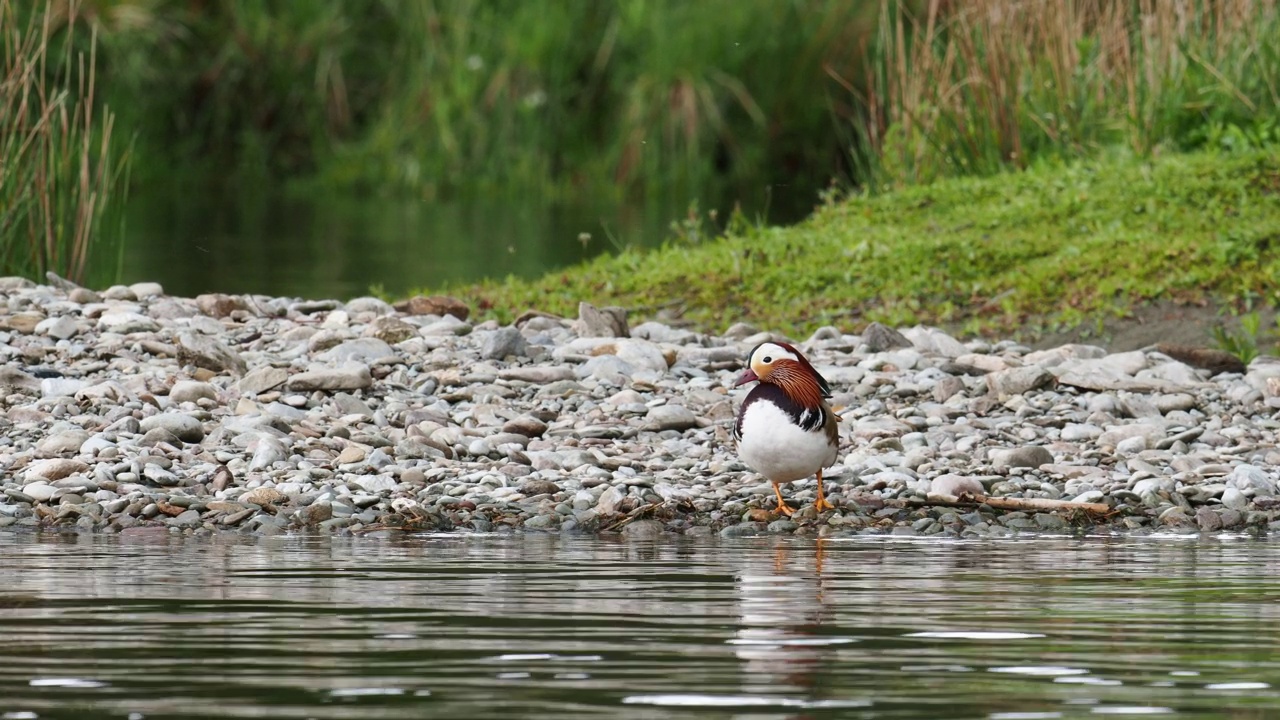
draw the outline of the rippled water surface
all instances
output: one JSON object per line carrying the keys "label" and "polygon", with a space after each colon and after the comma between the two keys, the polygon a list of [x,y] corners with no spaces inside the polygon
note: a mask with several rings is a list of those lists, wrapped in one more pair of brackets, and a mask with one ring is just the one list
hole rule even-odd
{"label": "rippled water surface", "polygon": [[1280,718],[1280,544],[1241,540],[1114,539],[941,542],[755,540],[645,543],[543,536],[370,539],[0,536],[0,718],[420,718],[1057,718],[1139,714],[1194,718]]}

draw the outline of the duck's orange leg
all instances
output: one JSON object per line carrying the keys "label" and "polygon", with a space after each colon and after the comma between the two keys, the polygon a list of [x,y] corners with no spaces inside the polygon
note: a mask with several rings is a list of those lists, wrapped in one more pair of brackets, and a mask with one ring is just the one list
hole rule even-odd
{"label": "duck's orange leg", "polygon": [[786,504],[781,494],[779,483],[775,482],[772,483],[777,499],[778,504],[774,511],[789,516],[795,511]]}
{"label": "duck's orange leg", "polygon": [[814,503],[815,508],[819,511],[825,510],[834,509],[834,505],[827,501],[824,494],[823,482],[821,468],[817,473],[817,497]]}

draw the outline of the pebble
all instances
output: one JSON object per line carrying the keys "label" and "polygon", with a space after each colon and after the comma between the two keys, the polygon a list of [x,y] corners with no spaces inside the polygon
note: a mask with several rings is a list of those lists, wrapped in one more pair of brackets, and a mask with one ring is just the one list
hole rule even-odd
{"label": "pebble", "polygon": [[204,431],[202,423],[195,417],[181,413],[164,413],[144,418],[139,426],[143,433],[156,429],[163,429],[177,438],[185,442],[198,443],[204,438]]}
{"label": "pebble", "polygon": [[1053,463],[1053,456],[1044,446],[1026,446],[1017,448],[993,450],[991,454],[992,466],[996,468],[1034,468]]}
{"label": "pebble", "polygon": [[[737,457],[730,433],[736,407],[749,389],[731,386],[752,346],[765,339],[787,340],[767,329],[738,324],[717,335],[651,321],[632,326],[624,310],[583,305],[575,319],[529,313],[515,326],[471,322],[466,305],[448,297],[415,298],[393,308],[374,298],[318,301],[212,294],[193,299],[166,296],[160,283],[142,283],[98,293],[0,281],[6,341],[0,380],[7,393],[5,443],[0,445],[0,513],[7,530],[42,527],[131,531],[154,526],[163,532],[354,533],[536,530],[571,533],[617,532],[632,540],[672,535],[863,534],[987,537],[1094,527],[1117,532],[1280,529],[1276,402],[1280,389],[1280,363],[1263,357],[1241,371],[1211,374],[1154,349],[1114,354],[1096,346],[1070,345],[1035,351],[1014,343],[962,342],[935,328],[822,328],[801,346],[827,378],[843,415],[840,458],[824,477],[838,512],[814,513],[812,478],[782,486],[797,514],[777,517],[771,486]],[[1093,520],[1071,513],[932,507],[924,498],[966,494],[1106,503],[1117,512]]]}

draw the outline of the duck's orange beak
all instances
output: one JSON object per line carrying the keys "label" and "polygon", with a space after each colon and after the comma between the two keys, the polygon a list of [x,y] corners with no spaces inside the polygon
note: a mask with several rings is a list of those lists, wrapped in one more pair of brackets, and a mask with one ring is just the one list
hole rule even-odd
{"label": "duck's orange beak", "polygon": [[734,384],[734,388],[740,385],[759,380],[758,376],[752,369],[748,368],[741,375]]}

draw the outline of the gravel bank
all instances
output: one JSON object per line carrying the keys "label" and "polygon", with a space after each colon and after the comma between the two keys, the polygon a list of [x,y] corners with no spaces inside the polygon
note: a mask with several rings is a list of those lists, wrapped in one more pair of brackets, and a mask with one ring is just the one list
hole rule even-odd
{"label": "gravel bank", "polygon": [[[651,322],[629,327],[624,312],[583,306],[580,319],[561,319],[530,312],[513,327],[468,323],[466,308],[446,298],[417,298],[395,308],[373,297],[341,302],[241,296],[168,297],[155,282],[93,291],[0,278],[1,528],[137,533],[332,532],[387,535],[405,531],[619,533],[635,539],[662,535],[879,534],[977,537],[1089,531],[1199,533],[1280,531],[1276,410],[1280,407],[1280,359],[1260,358],[1244,369],[1215,354],[1163,346],[1119,353],[1079,344],[1038,351],[1010,342],[959,341],[935,329],[868,327],[860,337],[825,327],[798,344],[835,389],[834,405],[845,408],[840,462],[826,474],[833,512],[814,514],[812,479],[784,488],[791,504],[806,506],[790,519],[773,516],[770,486],[736,459],[728,431],[741,393],[728,389],[751,347],[774,336],[740,324],[715,337]],[[932,506],[927,499],[964,494],[1106,503],[1107,513],[1004,511],[982,504]]]}

